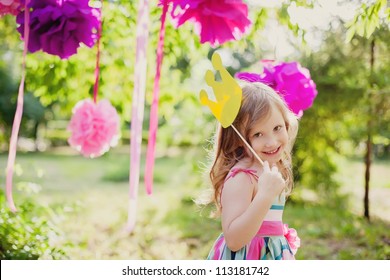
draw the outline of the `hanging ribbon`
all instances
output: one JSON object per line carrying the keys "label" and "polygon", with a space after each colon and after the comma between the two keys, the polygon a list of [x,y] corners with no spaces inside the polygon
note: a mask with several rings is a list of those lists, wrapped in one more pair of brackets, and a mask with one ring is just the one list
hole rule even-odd
{"label": "hanging ribbon", "polygon": [[93,90],[93,98],[95,105],[97,102],[97,97],[99,85],[100,67],[100,51],[101,53],[100,47],[100,43],[102,32],[102,27],[103,13],[102,15],[103,9],[103,0],[101,0],[100,15],[100,19],[98,24],[97,37],[97,52],[96,56],[95,75],[95,82]]}
{"label": "hanging ribbon", "polygon": [[149,0],[139,0],[136,34],[136,59],[135,63],[134,86],[132,106],[131,134],[130,153],[129,189],[129,203],[127,229],[130,233],[134,229],[136,218],[137,199],[139,183],[140,163],[142,136],[142,127],[144,111],[145,92],[146,88],[147,62],[146,56],[147,52],[147,48],[149,28]]}
{"label": "hanging ribbon", "polygon": [[24,18],[25,22],[24,29],[24,46],[22,62],[22,70],[21,81],[19,87],[16,111],[12,128],[7,166],[6,179],[6,196],[8,204],[12,212],[16,212],[16,208],[14,202],[12,192],[12,188],[13,174],[16,155],[18,135],[21,121],[23,113],[24,93],[24,87],[26,72],[26,59],[28,47],[29,33],[30,29],[29,24],[30,15],[28,6],[30,1],[26,0],[25,3],[25,9]]}
{"label": "hanging ribbon", "polygon": [[161,25],[159,33],[159,38],[157,52],[156,74],[155,76],[153,92],[153,100],[151,108],[149,133],[146,159],[145,174],[144,178],[145,182],[146,191],[148,194],[152,194],[153,182],[153,176],[155,157],[155,150],[156,140],[158,125],[158,106],[159,96],[160,86],[159,88],[161,73],[161,69],[163,57],[163,53],[165,32],[165,26],[166,16],[168,9],[168,0],[162,1],[163,9],[161,19]]}

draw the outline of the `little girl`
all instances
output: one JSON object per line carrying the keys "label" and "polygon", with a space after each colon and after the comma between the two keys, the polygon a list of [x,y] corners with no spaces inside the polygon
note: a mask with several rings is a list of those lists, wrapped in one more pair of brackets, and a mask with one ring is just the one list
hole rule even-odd
{"label": "little girl", "polygon": [[287,227],[282,221],[282,216],[286,197],[292,192],[293,180],[291,161],[291,150],[296,137],[298,126],[297,118],[288,108],[280,96],[272,88],[260,83],[248,83],[243,87],[241,108],[233,124],[264,162],[262,166],[231,127],[223,128],[219,127],[215,143],[215,156],[210,172],[210,176],[214,192],[213,200],[221,217],[223,233],[216,240],[209,254],[207,259],[259,259],[294,259],[294,255],[299,245],[299,239],[296,235],[296,231]]}

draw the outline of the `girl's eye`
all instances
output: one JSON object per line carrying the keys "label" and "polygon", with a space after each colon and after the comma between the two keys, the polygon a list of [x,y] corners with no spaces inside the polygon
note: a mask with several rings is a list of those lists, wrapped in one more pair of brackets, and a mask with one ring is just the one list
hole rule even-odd
{"label": "girl's eye", "polygon": [[262,136],[262,134],[258,132],[259,133],[255,133],[254,136],[256,138]]}
{"label": "girl's eye", "polygon": [[274,130],[274,131],[278,131],[282,129],[282,127],[283,126],[279,125],[275,127]]}

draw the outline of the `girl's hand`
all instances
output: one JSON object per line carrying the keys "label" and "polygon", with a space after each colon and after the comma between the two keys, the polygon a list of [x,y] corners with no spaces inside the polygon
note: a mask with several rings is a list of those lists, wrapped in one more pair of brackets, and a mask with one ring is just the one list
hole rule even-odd
{"label": "girl's hand", "polygon": [[270,167],[268,161],[264,161],[263,168],[263,172],[259,178],[258,183],[258,193],[262,195],[263,196],[268,196],[272,198],[273,198],[280,194],[285,187],[285,181],[283,178],[276,165],[271,168]]}

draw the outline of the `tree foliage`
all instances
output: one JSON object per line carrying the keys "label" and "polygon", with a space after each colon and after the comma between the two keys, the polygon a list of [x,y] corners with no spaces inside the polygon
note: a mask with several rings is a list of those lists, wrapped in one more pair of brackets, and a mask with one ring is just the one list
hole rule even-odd
{"label": "tree foliage", "polygon": [[[384,29],[378,30],[376,49],[377,63],[373,72],[370,71],[370,42],[363,38],[354,38],[350,44],[345,44],[345,30],[341,29],[333,32],[329,32],[321,50],[303,59],[303,63],[308,66],[317,85],[319,93],[312,108],[306,112],[301,121],[300,132],[302,136],[297,142],[297,157],[300,164],[299,173],[306,173],[303,177],[303,183],[310,185],[322,186],[328,190],[332,190],[335,185],[332,175],[338,166],[330,156],[335,153],[345,156],[356,156],[361,157],[363,152],[359,146],[365,141],[367,133],[366,123],[369,118],[374,118],[373,134],[377,145],[388,145],[390,120],[388,112],[390,108],[389,96],[390,90],[388,78],[390,74],[388,51],[390,32]],[[367,93],[376,91],[373,101],[375,114],[371,114],[367,100]]]}
{"label": "tree foliage", "polygon": [[375,31],[385,25],[389,26],[390,20],[390,7],[387,6],[387,0],[377,0],[370,4],[363,3],[356,13],[352,21],[347,24],[348,29],[347,32],[346,41],[349,43],[356,34],[367,39],[371,37]]}

